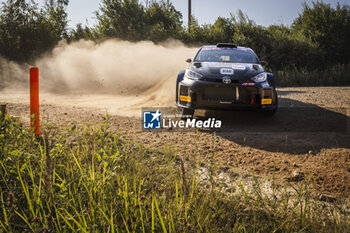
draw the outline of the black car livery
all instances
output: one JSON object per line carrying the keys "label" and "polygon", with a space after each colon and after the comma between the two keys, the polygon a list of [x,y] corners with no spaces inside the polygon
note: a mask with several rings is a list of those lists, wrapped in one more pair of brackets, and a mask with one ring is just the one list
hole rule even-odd
{"label": "black car livery", "polygon": [[176,104],[178,108],[179,114],[193,116],[195,109],[211,109],[215,110],[230,109],[255,109],[260,111],[267,115],[273,115],[277,109],[278,102],[273,74],[264,71],[263,66],[266,62],[260,62],[257,56],[251,48],[239,47],[234,44],[221,44],[214,46],[205,46],[200,48],[193,61],[189,58],[187,62],[191,63],[188,69],[180,71],[177,78],[176,87]]}

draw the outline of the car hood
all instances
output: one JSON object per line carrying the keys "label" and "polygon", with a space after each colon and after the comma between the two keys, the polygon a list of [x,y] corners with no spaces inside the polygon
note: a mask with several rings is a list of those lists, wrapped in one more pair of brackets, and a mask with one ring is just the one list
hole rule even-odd
{"label": "car hood", "polygon": [[202,75],[206,78],[214,78],[212,79],[220,78],[226,76],[230,77],[233,80],[249,79],[264,71],[261,65],[259,64],[238,63],[234,63],[206,62],[193,62],[188,68]]}

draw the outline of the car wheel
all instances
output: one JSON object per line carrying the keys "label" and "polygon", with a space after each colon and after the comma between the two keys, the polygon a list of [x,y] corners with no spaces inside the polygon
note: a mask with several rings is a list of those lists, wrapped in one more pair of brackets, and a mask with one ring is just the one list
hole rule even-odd
{"label": "car wheel", "polygon": [[275,103],[276,103],[274,108],[270,110],[266,110],[261,112],[261,115],[265,117],[271,117],[277,112],[278,106],[278,96],[276,90],[274,91],[274,95],[276,99],[275,98]]}
{"label": "car wheel", "polygon": [[195,110],[181,107],[178,107],[178,114],[182,116],[181,119],[193,118]]}

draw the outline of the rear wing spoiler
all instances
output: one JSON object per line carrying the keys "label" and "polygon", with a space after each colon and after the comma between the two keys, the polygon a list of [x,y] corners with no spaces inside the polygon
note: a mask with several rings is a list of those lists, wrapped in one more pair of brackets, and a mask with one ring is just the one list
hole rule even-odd
{"label": "rear wing spoiler", "polygon": [[237,45],[233,43],[219,43],[215,46],[218,47],[234,48],[237,48]]}

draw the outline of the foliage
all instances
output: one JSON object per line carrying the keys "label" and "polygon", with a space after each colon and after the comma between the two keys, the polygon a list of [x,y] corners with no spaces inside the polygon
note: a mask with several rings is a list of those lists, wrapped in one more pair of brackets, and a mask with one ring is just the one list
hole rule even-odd
{"label": "foliage", "polygon": [[299,33],[310,39],[325,55],[322,64],[326,65],[328,64],[341,63],[345,64],[350,62],[350,46],[349,48],[350,40],[350,8],[346,5],[342,6],[338,3],[335,9],[328,4],[324,3],[322,2],[313,2],[311,7],[305,3],[303,5],[303,11],[293,23],[292,29],[295,33]]}
{"label": "foliage", "polygon": [[296,69],[290,70],[280,70],[275,72],[274,75],[277,85],[286,87],[287,86],[327,86],[350,85],[350,64],[344,65],[340,64],[336,64],[335,66],[329,67],[325,70],[320,68],[312,71],[308,71],[304,69],[300,70]]}
{"label": "foliage", "polygon": [[84,26],[80,23],[76,25],[76,28],[70,31],[68,39],[70,41],[77,41],[82,39],[89,40],[95,40],[96,38],[96,32],[92,29],[87,26]]}
{"label": "foliage", "polygon": [[[216,165],[210,164],[210,188],[205,188],[197,171],[200,165],[193,161],[190,155],[188,159],[181,158],[171,147],[149,149],[126,138],[122,139],[108,130],[108,117],[105,118],[105,124],[96,128],[89,127],[81,129],[74,126],[65,130],[60,129],[55,126],[47,126],[50,130],[42,140],[37,140],[32,131],[22,128],[21,124],[7,117],[0,127],[0,232],[70,232],[74,231],[89,232],[270,232],[345,232],[350,226],[350,220],[343,206],[330,204],[327,208],[321,208],[321,203],[313,200],[310,188],[306,182],[286,187],[285,192],[279,194],[274,190],[272,195],[262,193],[260,184],[257,178],[253,190],[249,190],[241,184],[236,193],[225,193],[221,191],[223,187],[215,181]],[[214,134],[211,151],[215,154],[215,136]],[[295,190],[295,197],[290,193],[289,188]]]}
{"label": "foliage", "polygon": [[185,31],[183,35],[183,41],[187,43],[194,43],[215,44],[221,42],[227,42],[225,43],[233,42],[232,35],[234,35],[235,30],[234,25],[229,18],[218,17],[213,25],[204,25],[200,26],[194,17],[190,26],[190,30]]}
{"label": "foliage", "polygon": [[191,24],[189,30],[185,30],[183,33],[183,41],[188,44],[197,44],[198,46],[202,44],[208,44],[209,42],[209,29],[210,25],[199,25],[197,20],[196,19],[192,17]]}
{"label": "foliage", "polygon": [[139,4],[137,0],[102,0],[102,6],[100,7],[100,11],[95,14],[99,22],[98,29],[102,37],[115,37],[126,40],[135,41],[142,40],[145,32],[146,21],[145,20],[144,8],[143,5]]}
{"label": "foliage", "polygon": [[145,13],[147,25],[147,34],[148,34],[146,39],[156,42],[162,41],[168,38],[180,39],[182,28],[182,19],[181,21],[182,16],[180,12],[176,10],[172,4],[161,1],[160,3],[156,2],[153,2],[146,8]]}
{"label": "foliage", "polygon": [[164,1],[158,2],[155,1],[145,7],[136,0],[103,0],[100,9],[96,14],[98,21],[98,29],[101,37],[116,37],[122,39],[131,41],[150,40],[157,42],[162,41],[170,37],[174,38],[178,38],[182,29],[181,13],[177,11],[171,3],[165,3]]}
{"label": "foliage", "polygon": [[267,28],[257,25],[246,15],[239,11],[237,18],[235,15],[231,15],[232,19],[236,28],[236,32],[233,37],[236,43],[245,46],[253,48],[260,58],[262,60],[268,61],[268,68],[274,71],[300,69],[313,70],[319,67],[319,59],[324,53],[316,47],[307,37],[294,34],[291,29],[283,25],[272,25]]}
{"label": "foliage", "polygon": [[[350,6],[338,4],[335,8],[321,1],[313,2],[311,6],[304,2],[302,11],[291,26],[279,25],[273,25],[266,27],[258,25],[240,10],[228,18],[220,17],[212,24],[199,25],[196,19],[192,16],[192,23],[189,28],[183,25],[181,13],[174,8],[171,1],[157,0],[148,1],[126,0],[102,0],[100,7],[96,12],[97,24],[91,28],[78,23],[74,29],[68,30],[66,7],[69,0],[46,0],[42,10],[31,0],[8,0],[2,6],[0,12],[0,56],[19,62],[30,62],[51,49],[61,40],[66,39],[70,42],[82,39],[101,41],[110,38],[117,38],[132,41],[150,40],[156,43],[164,41],[170,38],[178,39],[189,45],[200,46],[204,44],[215,44],[219,42],[233,42],[242,46],[251,47],[263,61],[267,61],[266,69],[285,78],[300,74],[298,85],[308,85],[308,81],[303,81],[300,77],[307,77],[310,81],[313,74],[331,71],[335,67],[346,67],[350,62],[350,14]],[[325,82],[323,85],[331,83],[338,85],[348,82],[334,78],[334,82]],[[322,86],[321,78],[315,82]],[[293,82],[280,82],[281,85]]]}
{"label": "foliage", "polygon": [[67,28],[67,16],[65,10],[65,6],[66,2],[57,1],[59,2],[50,1],[45,3],[45,7],[42,9],[38,9],[38,6],[33,1],[17,0],[8,0],[7,2],[2,4],[0,18],[0,53],[3,57],[20,62],[30,61],[36,58],[43,53],[52,48],[63,38],[65,37]]}

